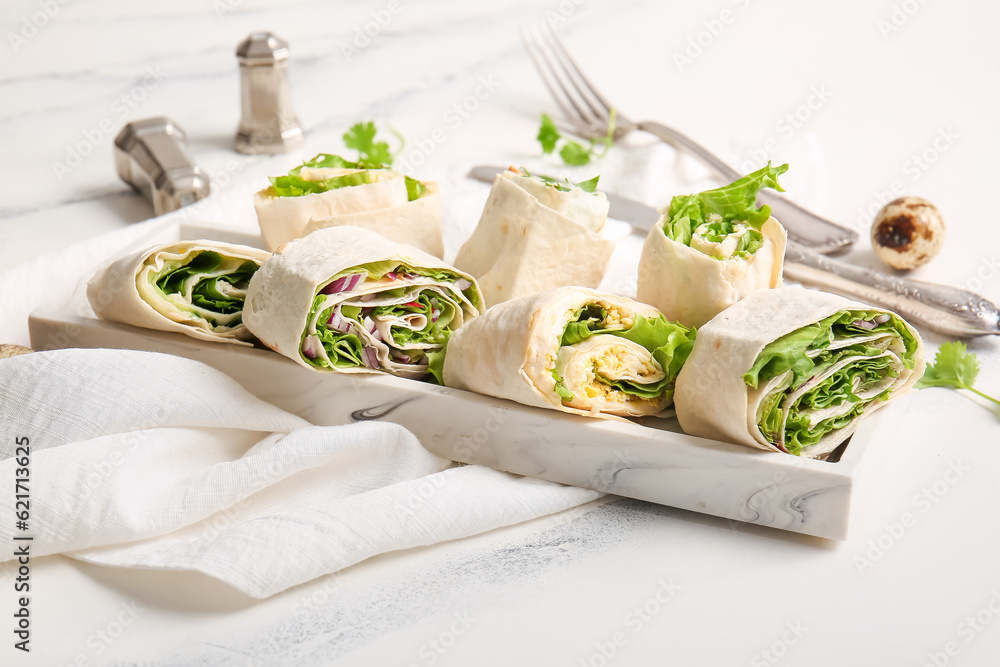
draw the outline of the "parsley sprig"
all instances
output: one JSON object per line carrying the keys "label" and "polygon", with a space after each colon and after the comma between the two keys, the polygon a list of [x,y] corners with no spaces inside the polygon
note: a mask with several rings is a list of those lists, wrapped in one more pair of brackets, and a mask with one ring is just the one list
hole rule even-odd
{"label": "parsley sprig", "polygon": [[614,135],[616,119],[616,111],[612,108],[610,114],[608,127],[605,136],[594,139],[590,139],[587,145],[574,140],[565,138],[559,131],[551,117],[546,114],[541,114],[541,126],[536,138],[540,142],[544,155],[552,154],[561,143],[558,153],[566,165],[579,166],[586,165],[593,159],[602,158],[614,142]]}
{"label": "parsley sprig", "polygon": [[391,127],[388,128],[400,143],[399,148],[393,153],[387,141],[376,141],[377,130],[373,121],[355,123],[342,137],[345,145],[349,148],[357,150],[359,155],[358,162],[370,168],[386,167],[391,166],[394,160],[402,151],[406,141],[401,134]]}
{"label": "parsley sprig", "polygon": [[934,363],[928,366],[923,376],[917,383],[917,388],[938,387],[948,387],[956,389],[966,389],[1000,406],[1000,400],[990,396],[974,388],[974,384],[978,375],[980,367],[976,354],[967,352],[967,346],[960,342],[945,342],[940,347],[935,357]]}

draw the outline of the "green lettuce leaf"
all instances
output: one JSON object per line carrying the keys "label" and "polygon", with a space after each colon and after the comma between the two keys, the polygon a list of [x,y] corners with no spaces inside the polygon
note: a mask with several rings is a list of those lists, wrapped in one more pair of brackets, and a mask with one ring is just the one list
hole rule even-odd
{"label": "green lettuce leaf", "polygon": [[[289,171],[288,176],[270,177],[274,196],[284,197],[303,196],[348,187],[372,183],[373,179],[371,171],[382,168],[381,164],[369,162],[352,162],[337,155],[321,153]],[[316,168],[357,169],[363,171],[334,177],[321,181],[309,181],[300,176],[302,168]],[[404,176],[409,202],[423,197],[427,192],[426,186],[418,180]]]}
{"label": "green lettuce leaf", "polygon": [[[637,314],[631,327],[627,329],[607,329],[604,325],[607,312],[598,304],[590,304],[579,309],[567,324],[560,342],[561,347],[573,345],[594,335],[607,334],[618,336],[634,342],[648,350],[664,371],[665,377],[655,384],[641,384],[624,381],[612,382],[600,376],[596,379],[624,392],[644,398],[656,398],[671,390],[677,375],[692,350],[696,334],[695,330],[669,321],[663,314],[653,320]],[[553,369],[552,373],[556,383],[556,391],[565,400],[573,400],[574,394],[565,387],[557,371]]]}
{"label": "green lettuce leaf", "polygon": [[[876,318],[885,318],[886,313],[879,311],[841,311],[818,322],[798,329],[772,342],[763,349],[743,378],[749,387],[755,388],[789,372],[791,376],[763,401],[758,410],[757,422],[764,437],[773,444],[781,442],[788,453],[800,455],[802,448],[818,443],[826,434],[845,426],[862,413],[868,403],[886,398],[889,392],[884,392],[874,399],[863,401],[859,395],[876,386],[886,378],[898,375],[889,356],[880,356],[888,345],[888,341],[864,341],[859,339],[876,334],[890,333],[904,343],[903,364],[910,369],[914,367],[917,342],[899,316],[889,315],[885,322],[875,322]],[[780,433],[783,413],[788,395],[804,386],[814,378],[826,372],[846,357],[864,357],[848,364],[812,386],[787,407],[788,413],[784,433]],[[841,405],[854,404],[844,415],[826,418],[811,425],[810,411]],[[847,341],[858,337],[859,342],[832,350],[828,348],[834,340]],[[862,320],[876,325],[870,329],[854,324]]]}
{"label": "green lettuce leaf", "polygon": [[762,188],[769,187],[779,191],[785,191],[778,182],[778,176],[788,170],[788,164],[773,167],[769,164],[765,167],[722,187],[696,194],[676,196],[670,201],[669,216],[663,226],[664,233],[674,241],[690,246],[694,231],[703,224],[711,222],[714,213],[722,218],[712,224],[711,237],[714,242],[719,242],[734,231],[733,225],[741,222],[752,229],[741,238],[739,246],[732,256],[747,257],[756,252],[764,242],[759,229],[770,216],[771,211],[769,206],[756,207],[756,196]]}
{"label": "green lettuce leaf", "polygon": [[[197,281],[192,290],[191,302],[193,306],[221,315],[230,315],[242,312],[244,302],[243,298],[223,293],[219,287],[219,283],[223,282],[240,289],[245,289],[259,266],[255,261],[245,260],[237,268],[220,276],[204,277]],[[207,273],[216,272],[227,261],[219,252],[203,251],[185,260],[174,260],[166,262],[163,267],[151,280],[164,295],[180,294],[184,293],[184,283],[192,277]],[[241,318],[227,318],[226,328],[233,328],[241,322]],[[202,312],[191,311],[215,325],[216,319]]]}

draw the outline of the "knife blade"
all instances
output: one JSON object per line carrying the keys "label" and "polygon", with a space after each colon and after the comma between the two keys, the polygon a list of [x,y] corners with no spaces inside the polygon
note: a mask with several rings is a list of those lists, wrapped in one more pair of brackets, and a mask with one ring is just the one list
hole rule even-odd
{"label": "knife blade", "polygon": [[[982,335],[1000,335],[1000,309],[994,303],[971,291],[945,285],[914,280],[858,266],[820,254],[789,238],[786,249],[783,275],[791,280],[892,310],[907,319],[940,333],[961,338]],[[616,194],[604,192],[610,204],[608,216],[628,223],[643,237],[655,226],[661,215],[653,206]],[[489,183],[506,168],[482,165],[470,170],[468,177]]]}

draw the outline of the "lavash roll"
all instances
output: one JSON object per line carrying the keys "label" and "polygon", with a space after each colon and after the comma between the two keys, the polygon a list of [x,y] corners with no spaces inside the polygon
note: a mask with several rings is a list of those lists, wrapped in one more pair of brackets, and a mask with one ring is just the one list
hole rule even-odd
{"label": "lavash roll", "polygon": [[[387,239],[365,228],[337,226],[318,231],[283,245],[265,262],[249,285],[245,315],[246,324],[262,343],[307,368],[324,372],[365,373],[384,371],[410,378],[428,377],[428,355],[440,353],[448,334],[479,314],[482,305],[475,279],[422,250]],[[452,315],[439,343],[420,340],[397,344],[395,335],[405,328],[431,328],[437,320],[434,303],[439,317],[444,310]],[[360,341],[360,364],[337,356],[330,340],[344,336],[353,336]],[[422,310],[414,306],[403,317],[377,313],[377,309],[414,303],[421,299],[431,305]],[[363,267],[379,264],[384,274],[380,278]],[[348,310],[360,309],[361,313],[348,314]],[[415,275],[421,271],[435,276]],[[400,290],[404,295],[389,296]]]}
{"label": "lavash roll", "polygon": [[335,226],[353,226],[368,229],[394,241],[414,246],[437,257],[443,256],[440,191],[435,181],[421,182],[427,190],[418,198],[410,201],[404,175],[387,169],[316,168],[302,167],[298,175],[307,180],[316,181],[368,171],[373,182],[295,196],[277,196],[271,186],[254,194],[254,205],[265,246],[273,250],[290,241],[320,229]]}
{"label": "lavash roll", "polygon": [[785,230],[775,218],[771,217],[762,224],[760,231],[764,238],[762,246],[748,258],[716,259],[701,251],[673,240],[664,233],[664,224],[669,217],[669,208],[663,211],[660,219],[647,235],[643,248],[638,269],[637,298],[641,301],[654,305],[669,318],[689,326],[700,327],[720,312],[737,302],[751,292],[760,288],[777,288],[781,286],[784,254],[787,238]]}
{"label": "lavash roll", "polygon": [[[758,411],[773,394],[786,413],[796,393],[800,399],[805,391],[817,391],[836,371],[832,367],[810,378],[797,389],[784,385],[789,379],[784,372],[769,380],[760,380],[755,390],[743,377],[754,367],[765,348],[786,336],[844,311],[869,313],[891,328],[898,321],[916,346],[911,353],[906,351],[906,337],[896,333],[867,334],[863,331],[837,338],[827,350],[843,349],[848,341],[876,346],[888,344],[889,348],[879,354],[851,356],[834,366],[851,371],[851,365],[871,359],[885,359],[899,375],[884,374],[867,393],[885,394],[885,398],[868,396],[858,404],[845,401],[821,409],[833,412],[806,411],[806,415],[834,415],[836,411],[858,405],[862,412],[845,425],[827,433],[817,443],[801,448],[800,456],[822,459],[852,434],[862,418],[909,391],[925,371],[925,353],[922,341],[914,328],[890,311],[858,303],[833,294],[795,287],[757,290],[718,315],[698,330],[697,341],[678,378],[674,400],[679,422],[685,433],[773,451],[787,450],[787,430],[782,430],[777,443],[769,441],[760,428]],[[906,367],[905,358],[910,359],[911,367]],[[779,428],[788,429],[787,420]]]}
{"label": "lavash roll", "polygon": [[[444,383],[449,386],[516,401],[526,405],[553,409],[574,414],[597,417],[656,415],[670,404],[676,367],[663,392],[654,399],[642,399],[612,388],[595,378],[595,366],[605,354],[634,362],[630,370],[635,371],[644,364],[648,373],[660,370],[660,377],[671,370],[651,359],[653,353],[625,338],[609,334],[596,334],[570,346],[563,346],[561,342],[568,325],[581,310],[591,306],[603,307],[610,327],[620,322],[622,329],[634,325],[639,316],[660,323],[663,317],[656,309],[628,298],[581,287],[564,287],[508,301],[492,307],[454,334],[448,344],[443,373]],[[676,351],[678,365],[690,349],[693,333],[676,326],[682,339]],[[556,390],[561,379],[574,396],[568,401]],[[566,374],[558,379],[552,373],[559,368]]]}
{"label": "lavash roll", "polygon": [[576,188],[562,191],[533,177],[523,176],[520,171],[507,170],[495,178],[480,220],[472,235],[461,248],[454,263],[457,267],[477,277],[487,304],[492,306],[514,298],[536,294],[557,287],[574,285],[595,288],[600,284],[615,247],[614,243],[601,237],[609,205],[603,192],[592,193]]}
{"label": "lavash roll", "polygon": [[191,291],[198,280],[185,284],[187,291],[167,294],[156,286],[156,275],[169,265],[187,266],[204,252],[215,253],[222,257],[224,263],[219,268],[205,273],[201,278],[212,281],[251,261],[254,272],[271,254],[256,248],[207,240],[194,240],[161,245],[121,257],[96,273],[87,284],[87,297],[96,315],[100,318],[146,328],[180,333],[205,341],[249,345],[253,337],[242,322],[242,303],[247,285],[229,286],[213,281],[240,305],[237,311],[215,317],[207,310],[191,304]]}

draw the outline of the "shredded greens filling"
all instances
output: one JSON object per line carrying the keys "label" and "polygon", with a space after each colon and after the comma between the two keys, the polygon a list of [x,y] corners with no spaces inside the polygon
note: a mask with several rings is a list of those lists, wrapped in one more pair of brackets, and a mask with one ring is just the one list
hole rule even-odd
{"label": "shredded greens filling", "polygon": [[393,260],[356,266],[337,274],[317,290],[302,339],[302,358],[314,367],[363,367],[386,370],[405,377],[423,378],[430,374],[440,384],[444,350],[450,336],[466,319],[477,315],[483,304],[475,284],[457,273],[446,270],[412,267]]}
{"label": "shredded greens filling", "polygon": [[769,392],[759,405],[757,419],[760,430],[767,441],[792,454],[799,455],[803,448],[819,443],[828,433],[846,426],[862,414],[867,404],[887,399],[894,378],[898,377],[903,367],[914,368],[917,342],[903,321],[897,315],[876,311],[842,311],[816,323],[796,330],[767,345],[743,377],[747,385],[753,389],[764,386]]}
{"label": "shredded greens filling", "polygon": [[[608,321],[608,312],[599,304],[590,304],[579,309],[567,324],[560,340],[560,348],[571,347],[593,336],[606,334],[620,337],[638,344],[647,350],[663,371],[665,376],[653,383],[645,384],[628,380],[613,380],[603,376],[598,368],[594,366],[594,377],[597,381],[630,395],[645,399],[668,398],[672,397],[675,380],[692,349],[696,334],[695,330],[669,321],[662,314],[653,320],[636,314],[630,326]],[[551,370],[555,383],[555,390],[564,402],[572,401],[576,395],[566,387],[555,365]]]}
{"label": "shredded greens filling", "polygon": [[260,265],[256,261],[225,257],[219,253],[211,251],[202,251],[182,259],[165,260],[161,269],[150,275],[149,279],[169,302],[189,314],[207,321],[215,332],[224,332],[242,324],[242,313],[247,286]]}
{"label": "shredded greens filling", "polygon": [[[361,162],[352,162],[337,155],[327,154],[320,154],[289,171],[288,175],[268,178],[272,185],[273,195],[281,197],[291,197],[319,193],[342,188],[374,183],[373,172],[383,166]],[[325,180],[315,181],[305,179],[300,175],[302,168],[331,168],[360,170],[352,173],[335,176]],[[426,185],[405,175],[405,181],[409,202],[424,197],[427,191]]]}
{"label": "shredded greens filling", "polygon": [[766,167],[741,178],[726,186],[696,194],[676,196],[671,200],[668,219],[664,222],[663,230],[667,237],[719,260],[751,257],[763,245],[764,237],[760,230],[770,216],[770,206],[756,207],[756,198],[759,191],[766,186],[783,192],[777,178],[788,169],[788,164],[772,168],[769,162]]}

